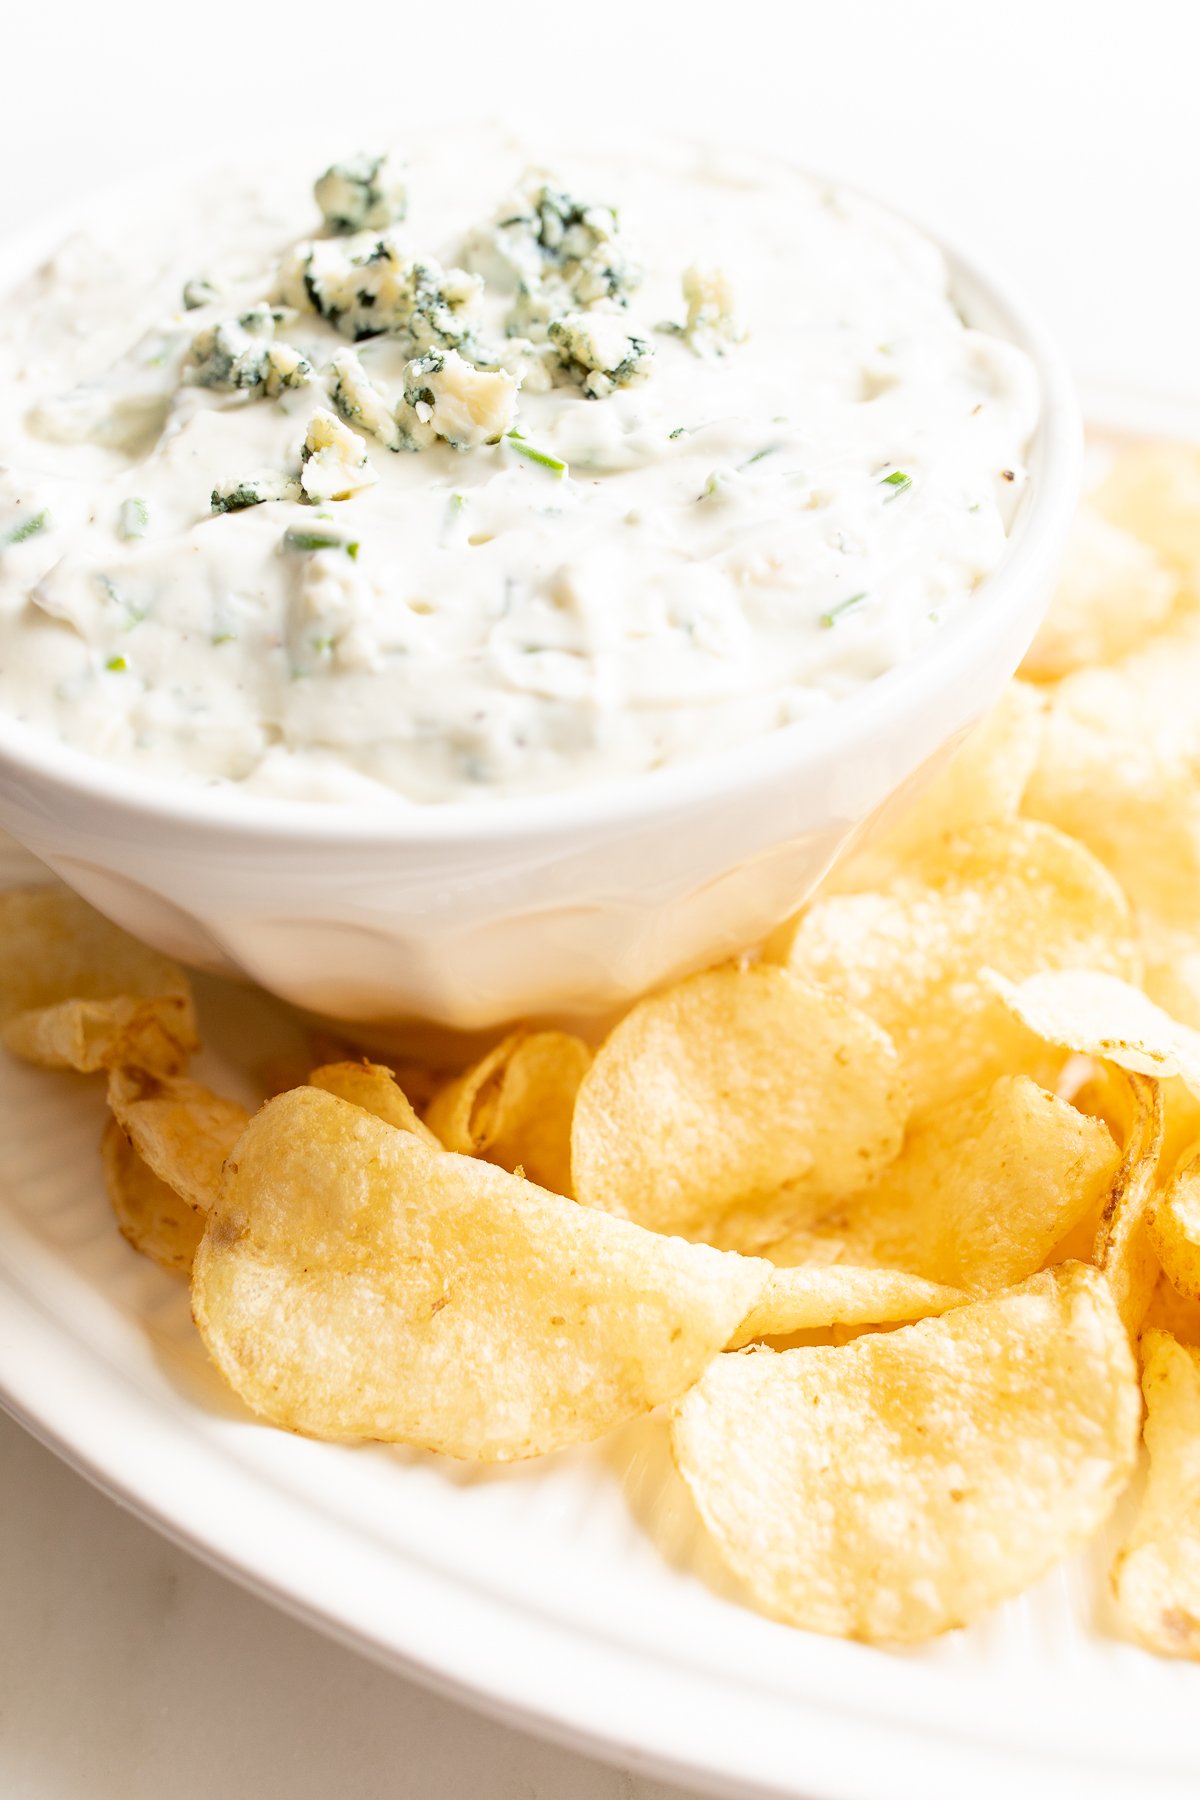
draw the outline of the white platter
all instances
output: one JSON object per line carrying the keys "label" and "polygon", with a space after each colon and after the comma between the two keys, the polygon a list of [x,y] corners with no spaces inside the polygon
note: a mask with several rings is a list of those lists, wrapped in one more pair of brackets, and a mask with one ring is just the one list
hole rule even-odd
{"label": "white platter", "polygon": [[[33,1432],[99,1486],[195,1553],[293,1613],[418,1679],[516,1724],[715,1794],[844,1800],[936,1800],[969,1791],[978,1800],[1009,1800],[1014,1786],[1057,1800],[1194,1796],[1200,1786],[1200,1669],[1158,1661],[1104,1633],[1103,1573],[1115,1536],[985,1622],[921,1652],[893,1653],[799,1634],[749,1611],[711,1565],[654,1418],[622,1431],[601,1448],[493,1472],[383,1447],[343,1448],[294,1438],[255,1423],[216,1380],[190,1323],[185,1287],[135,1255],[115,1232],[95,1154],[104,1108],[99,1082],[38,1072],[0,1054],[0,1401]],[[240,1065],[281,1048],[279,1019],[247,992],[206,983],[200,996],[212,1079],[239,1079],[220,1047],[237,1043]],[[0,858],[0,881],[30,877],[16,852]]]}

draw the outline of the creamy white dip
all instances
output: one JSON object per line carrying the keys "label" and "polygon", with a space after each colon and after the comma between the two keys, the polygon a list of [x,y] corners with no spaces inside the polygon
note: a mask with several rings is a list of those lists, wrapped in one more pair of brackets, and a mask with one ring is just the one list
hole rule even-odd
{"label": "creamy white dip", "polygon": [[[111,219],[65,245],[0,308],[0,708],[89,753],[168,777],[303,798],[450,801],[581,786],[737,743],[823,710],[921,649],[1001,558],[1037,414],[1037,383],[1021,351],[963,323],[936,247],[885,211],[771,163],[685,151],[587,158],[456,131],[372,179],[369,164],[324,184],[319,197],[343,229],[324,226],[306,181],[214,178],[132,232]],[[422,373],[457,344],[437,383]]]}

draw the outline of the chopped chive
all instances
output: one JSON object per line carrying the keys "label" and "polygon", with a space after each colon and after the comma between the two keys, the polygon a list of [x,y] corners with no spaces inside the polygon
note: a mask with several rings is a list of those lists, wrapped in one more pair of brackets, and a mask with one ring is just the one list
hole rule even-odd
{"label": "chopped chive", "polygon": [[683,436],[690,435],[690,428],[681,426],[673,429],[669,432],[668,436],[670,440],[676,440]]}
{"label": "chopped chive", "polygon": [[784,447],[778,443],[771,443],[758,450],[737,467],[745,469],[777,452]]}
{"label": "chopped chive", "polygon": [[867,592],[863,591],[847,598],[831,608],[820,617],[820,623],[823,628],[832,628],[838,618],[856,608],[868,598]]}
{"label": "chopped chive", "polygon": [[215,646],[219,646],[235,639],[235,634],[231,631],[224,631],[214,635],[211,643]]}
{"label": "chopped chive", "polygon": [[568,474],[568,463],[534,447],[526,442],[521,434],[514,430],[505,435],[514,450],[528,460],[553,473],[560,479]]}
{"label": "chopped chive", "polygon": [[325,549],[343,549],[353,559],[357,558],[359,547],[358,542],[349,543],[338,534],[289,527],[284,533],[282,544],[285,551],[296,553],[310,553]]}
{"label": "chopped chive", "polygon": [[21,543],[31,538],[46,529],[49,521],[48,509],[43,510],[8,528],[0,537],[0,548]]}
{"label": "chopped chive", "polygon": [[892,489],[891,493],[885,497],[885,503],[897,497],[912,486],[912,477],[903,471],[897,470],[882,478],[881,485],[885,485]]}
{"label": "chopped chive", "polygon": [[137,497],[130,497],[123,501],[119,511],[117,528],[118,534],[122,539],[129,540],[143,537],[148,529],[149,519],[148,505],[144,499]]}
{"label": "chopped chive", "polygon": [[106,670],[113,672],[125,672],[128,668],[127,659],[121,655],[115,655],[107,659],[105,666]]}

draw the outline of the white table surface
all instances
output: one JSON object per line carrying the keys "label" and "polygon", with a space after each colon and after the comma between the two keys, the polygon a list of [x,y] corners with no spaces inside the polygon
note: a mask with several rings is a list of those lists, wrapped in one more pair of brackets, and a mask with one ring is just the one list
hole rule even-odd
{"label": "white table surface", "polygon": [[[330,108],[351,118],[390,120],[401,135],[414,117],[508,110],[537,122],[574,109],[594,128],[637,117],[776,146],[862,183],[969,237],[1041,301],[1089,388],[1146,391],[1200,405],[1200,161],[1193,122],[1200,21],[1184,0],[1007,0],[1003,8],[973,0],[743,0],[733,7],[608,0],[600,7],[528,9],[461,0],[454,7],[410,9],[394,0],[356,0],[351,8],[301,1],[285,11],[177,6],[169,0],[63,0],[6,17],[0,137],[0,233],[87,187],[264,127],[302,144],[303,121]],[[437,1800],[668,1800],[673,1790],[545,1746],[433,1698],[293,1623],[192,1561],[99,1495],[0,1416],[0,1794],[7,1800]]]}

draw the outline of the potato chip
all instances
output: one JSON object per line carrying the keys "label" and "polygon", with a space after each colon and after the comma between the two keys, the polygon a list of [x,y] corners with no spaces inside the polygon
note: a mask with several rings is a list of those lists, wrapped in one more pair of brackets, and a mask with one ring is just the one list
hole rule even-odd
{"label": "potato chip", "polygon": [[832,1348],[748,1351],[719,1357],[673,1411],[672,1438],[676,1463],[721,1554],[767,1612],[806,1629],[869,1640],[920,1641],[968,1621],[1021,1590],[1101,1525],[1135,1464],[1140,1409],[1134,1358],[1105,1282],[1089,1267],[1072,1263],[946,1315]]}
{"label": "potato chip", "polygon": [[1054,825],[1086,845],[1116,877],[1138,913],[1196,935],[1195,895],[1200,891],[1200,710],[1194,701],[1200,682],[1200,623],[1157,640],[1112,669],[1083,669],[1062,682],[1051,699],[1038,762],[1022,804],[1026,814]]}
{"label": "potato chip", "polygon": [[592,1438],[686,1389],[737,1330],[766,1288],[768,1265],[660,1236],[547,1192],[486,1162],[431,1148],[327,1093],[302,1087],[267,1103],[247,1128],[212,1210],[193,1272],[193,1315],[217,1367],[250,1407],[277,1424],[320,1437],[389,1439],[486,1461],[530,1456]]}
{"label": "potato chip", "polygon": [[139,1070],[117,1069],[109,1074],[108,1101],[115,1118],[148,1168],[192,1206],[205,1210],[221,1183],[222,1164],[246,1126],[249,1115],[240,1103],[215,1094],[197,1082],[182,1078],[160,1078]]}
{"label": "potato chip", "polygon": [[90,1072],[120,1064],[141,1066],[164,1074],[179,1073],[198,1044],[190,985],[182,968],[127,935],[64,887],[13,888],[0,894],[0,933],[6,949],[0,969],[0,1029],[8,1049],[42,1067]]}
{"label": "potato chip", "polygon": [[965,1302],[969,1296],[957,1289],[891,1269],[829,1265],[779,1268],[772,1273],[764,1292],[727,1347],[736,1349],[764,1337],[789,1335],[798,1331],[826,1330],[838,1326],[858,1327],[908,1321],[942,1313]]}
{"label": "potato chip", "polygon": [[1068,969],[1040,973],[1016,982],[990,970],[984,978],[1019,1020],[1044,1040],[1160,1080],[1179,1075],[1193,1092],[1200,1093],[1200,1033],[1176,1022],[1139,989],[1111,975],[1096,970]]}
{"label": "potato chip", "polygon": [[1166,1655],[1200,1658],[1200,1350],[1178,1344],[1167,1332],[1154,1330],[1143,1337],[1143,1388],[1147,1409],[1145,1436],[1150,1462],[1147,1484],[1130,1538],[1115,1561],[1111,1575],[1118,1616],[1131,1635],[1146,1646]]}
{"label": "potato chip", "polygon": [[1000,1077],[991,1087],[935,1110],[910,1130],[899,1158],[868,1189],[810,1213],[765,1254],[782,1266],[831,1260],[902,1270],[955,1287],[985,1292],[1020,1281],[1040,1269],[1055,1246],[1077,1222],[1098,1212],[1121,1159],[1108,1127],[1021,1077]]}
{"label": "potato chip", "polygon": [[880,891],[818,899],[769,949],[798,975],[866,1011],[893,1037],[912,1090],[914,1115],[981,1086],[1003,1073],[1049,1073],[1047,1053],[1032,1034],[1014,1020],[980,975],[988,964],[1017,979],[1047,968],[1089,966],[1136,977],[1140,970],[1127,904],[1109,876],[1084,849],[1047,827],[1016,821],[989,826],[931,847],[918,864],[897,873]]}
{"label": "potato chip", "polygon": [[1157,1283],[1143,1322],[1142,1345],[1146,1343],[1151,1330],[1165,1330],[1179,1342],[1191,1346],[1200,1347],[1200,1302],[1181,1295],[1168,1278],[1163,1274]]}
{"label": "potato chip", "polygon": [[428,1110],[428,1121],[442,1144],[452,1151],[482,1157],[510,1171],[520,1168],[533,1183],[565,1195],[571,1194],[571,1128],[576,1096],[591,1061],[591,1052],[581,1038],[560,1031],[516,1031],[505,1038],[480,1060],[440,1091]]}
{"label": "potato chip", "polygon": [[1012,681],[988,716],[971,732],[943,770],[918,793],[915,802],[903,793],[895,797],[883,819],[885,830],[833,871],[822,887],[823,894],[862,891],[885,884],[901,865],[941,838],[1014,817],[1039,756],[1045,701],[1028,683]]}
{"label": "potato chip", "polygon": [[389,1068],[363,1059],[359,1061],[344,1061],[326,1064],[312,1071],[306,1083],[360,1107],[394,1127],[409,1131],[432,1146],[440,1147],[438,1138],[419,1117]]}
{"label": "potato chip", "polygon": [[1106,477],[1092,497],[1092,503],[1105,517],[1151,546],[1196,589],[1200,581],[1200,449],[1177,443],[1146,443],[1123,449],[1115,458]]}
{"label": "potato chip", "polygon": [[1111,663],[1140,647],[1149,635],[1166,624],[1175,606],[1180,580],[1148,545],[1085,504],[1073,524],[1061,576],[1048,613],[1020,669],[1023,676],[1038,682],[1056,681],[1081,666]]}
{"label": "potato chip", "polygon": [[1160,1084],[1135,1074],[1128,1074],[1135,1111],[1117,1174],[1110,1188],[1097,1230],[1091,1258],[1108,1280],[1127,1330],[1133,1335],[1139,1329],[1159,1276],[1159,1264],[1147,1226],[1157,1187],[1163,1139],[1163,1113]]}
{"label": "potato chip", "polygon": [[782,1187],[831,1195],[858,1187],[894,1158],[900,1146],[908,1101],[894,1049],[883,1032],[860,1012],[769,964],[742,969],[728,966],[696,976],[636,1004],[601,1047],[579,1090],[573,1126],[573,1174],[578,1199],[663,1232],[739,1247],[779,1235],[780,1224],[772,1210]]}
{"label": "potato chip", "polygon": [[106,1190],[123,1236],[135,1249],[170,1272],[188,1274],[204,1228],[204,1215],[186,1201],[146,1166],[114,1119],[108,1119],[101,1141],[101,1158]]}
{"label": "potato chip", "polygon": [[1175,1288],[1185,1297],[1200,1301],[1200,1156],[1186,1164],[1176,1172],[1166,1189],[1158,1198],[1149,1214],[1148,1225],[1150,1240],[1163,1270]]}

